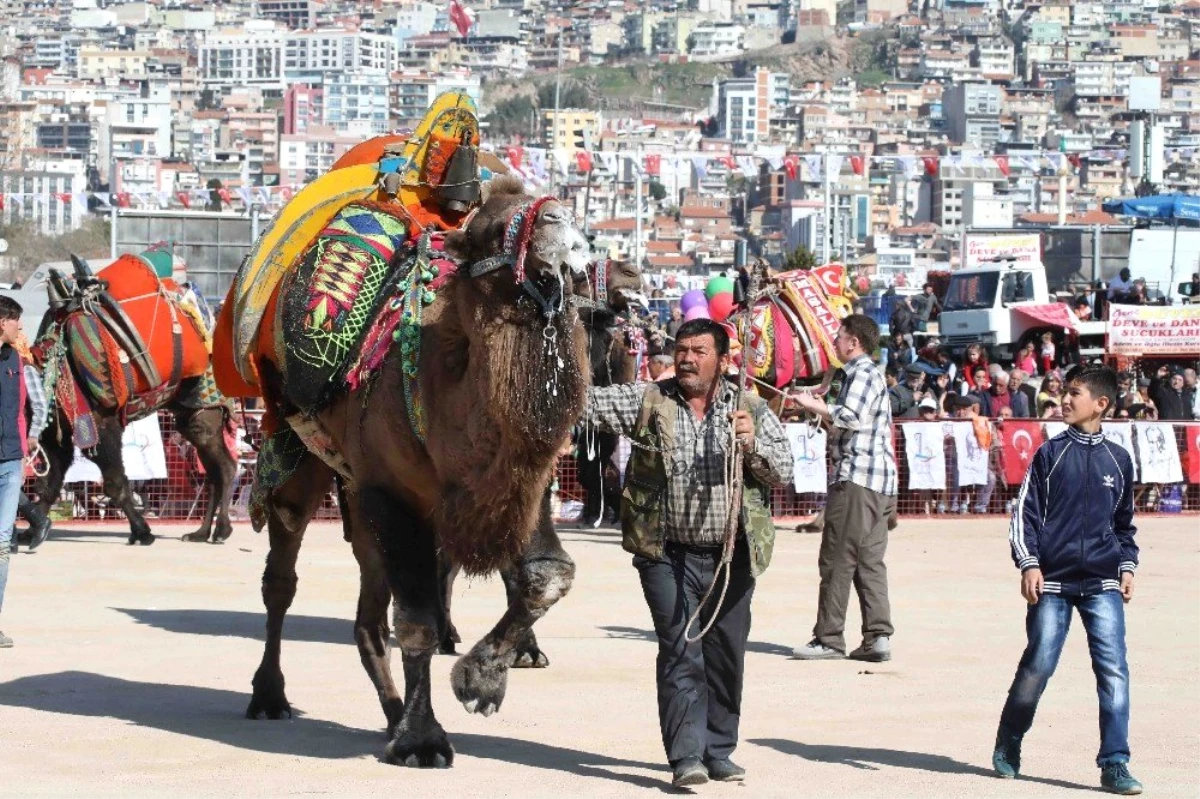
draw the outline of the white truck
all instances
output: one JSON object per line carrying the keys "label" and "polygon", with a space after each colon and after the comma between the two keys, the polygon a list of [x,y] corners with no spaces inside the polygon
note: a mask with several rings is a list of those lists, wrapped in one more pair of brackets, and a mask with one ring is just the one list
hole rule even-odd
{"label": "white truck", "polygon": [[984,345],[993,360],[1007,363],[1025,342],[1047,330],[1062,334],[1064,327],[1078,332],[1081,355],[1103,354],[1106,323],[1099,321],[1079,321],[1067,304],[1050,295],[1045,268],[1039,260],[1001,257],[974,267],[952,273],[939,321],[939,332],[942,342],[958,350],[974,342]]}

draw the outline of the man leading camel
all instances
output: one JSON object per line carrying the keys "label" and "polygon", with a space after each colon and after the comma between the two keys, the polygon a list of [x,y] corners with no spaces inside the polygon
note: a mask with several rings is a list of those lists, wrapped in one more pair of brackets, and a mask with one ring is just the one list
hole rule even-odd
{"label": "man leading camel", "polygon": [[[790,447],[779,420],[756,395],[740,394],[723,376],[730,365],[729,336],[721,325],[709,320],[691,320],[678,328],[674,357],[675,377],[657,382],[589,389],[585,414],[590,421],[633,440],[622,503],[623,547],[632,552],[658,640],[657,679],[661,732],[675,787],[697,786],[710,780],[739,781],[746,771],[729,760],[738,740],[745,649],[750,627],[750,606],[756,579],[768,566],[775,536],[769,505],[769,486],[785,483],[793,468]],[[731,421],[738,438],[745,479],[734,557],[726,577],[720,577],[727,504],[734,498],[726,479]],[[711,620],[724,580],[729,584],[712,628],[700,641],[687,641]],[[720,579],[697,624],[687,626],[705,591]]]}

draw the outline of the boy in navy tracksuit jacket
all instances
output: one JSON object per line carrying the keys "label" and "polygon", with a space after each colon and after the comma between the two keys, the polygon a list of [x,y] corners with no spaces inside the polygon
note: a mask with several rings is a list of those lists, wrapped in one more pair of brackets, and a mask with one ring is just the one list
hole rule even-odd
{"label": "boy in navy tracksuit jacket", "polygon": [[1121,794],[1140,794],[1142,786],[1128,771],[1129,677],[1126,655],[1123,603],[1131,600],[1139,550],[1134,541],[1133,464],[1126,450],[1107,441],[1100,431],[1102,418],[1115,407],[1117,376],[1108,366],[1077,366],[1067,374],[1063,412],[1070,429],[1041,445],[1021,487],[1010,528],[1011,556],[1022,573],[1021,591],[1028,604],[1026,626],[1028,641],[1001,717],[993,761],[999,776],[1013,778],[1019,773],[1021,740],[1032,724],[1038,701],[1057,665],[1074,609],[1078,611],[1086,632],[1100,699],[1101,747],[1097,758],[1103,788]]}

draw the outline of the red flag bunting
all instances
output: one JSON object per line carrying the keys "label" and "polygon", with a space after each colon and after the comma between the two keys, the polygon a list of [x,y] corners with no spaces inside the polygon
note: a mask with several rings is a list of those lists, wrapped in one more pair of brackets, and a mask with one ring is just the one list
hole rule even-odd
{"label": "red flag bunting", "polygon": [[737,169],[737,163],[732,155],[727,155],[719,159],[720,162],[732,171]]}
{"label": "red flag bunting", "polygon": [[1002,459],[1005,481],[1008,485],[1016,485],[1022,482],[1043,439],[1042,423],[1036,421],[1014,420],[1005,420],[1000,427],[1002,438]]}
{"label": "red flag bunting", "polygon": [[122,208],[129,208],[131,204],[131,196],[129,192],[120,192],[116,194],[117,205]]}
{"label": "red flag bunting", "polygon": [[516,169],[520,169],[523,158],[523,148],[519,146],[512,146],[507,149],[507,158],[510,164]]}
{"label": "red flag bunting", "polygon": [[1008,156],[998,155],[993,158],[1000,172],[1007,178],[1010,174],[1010,164]]}
{"label": "red flag bunting", "polygon": [[1074,168],[1078,169],[1081,167],[1082,161],[1080,155],[1077,153],[1072,153],[1067,156],[1068,161]]}
{"label": "red flag bunting", "polygon": [[5,208],[5,195],[2,193],[0,193],[0,211],[3,211]]}
{"label": "red flag bunting", "polygon": [[926,174],[932,177],[936,177],[938,175],[939,165],[937,157],[926,157],[922,159]]}
{"label": "red flag bunting", "polygon": [[1200,425],[1185,425],[1184,429],[1187,440],[1187,475],[1188,481],[1194,484],[1200,484]]}
{"label": "red flag bunting", "polygon": [[645,170],[648,175],[652,176],[656,176],[660,175],[661,169],[661,156],[657,155],[647,155],[645,158]]}
{"label": "red flag bunting", "polygon": [[849,158],[854,174],[861,177],[864,174],[865,164],[865,159],[859,155],[853,155]]}
{"label": "red flag bunting", "polygon": [[797,179],[799,168],[799,158],[794,155],[789,155],[784,158],[784,163],[783,165],[788,178],[791,180]]}
{"label": "red flag bunting", "polygon": [[218,196],[225,202],[231,202],[232,198],[232,195],[229,189],[225,188],[217,189]]}
{"label": "red flag bunting", "polygon": [[176,193],[177,198],[181,204],[185,209],[190,209],[191,204],[191,200],[187,192],[181,191]]}
{"label": "red flag bunting", "polygon": [[591,171],[592,167],[592,161],[590,153],[581,150],[576,152],[576,163],[578,171],[586,173]]}
{"label": "red flag bunting", "polygon": [[467,36],[473,24],[472,14],[466,9],[456,0],[452,0],[449,9],[449,19],[463,37]]}
{"label": "red flag bunting", "polygon": [[279,189],[281,198],[286,202],[290,200],[293,195],[292,188],[288,186],[284,186]]}

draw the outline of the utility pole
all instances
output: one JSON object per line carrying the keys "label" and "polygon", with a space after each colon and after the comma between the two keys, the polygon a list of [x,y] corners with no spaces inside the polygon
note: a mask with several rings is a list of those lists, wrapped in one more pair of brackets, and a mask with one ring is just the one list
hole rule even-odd
{"label": "utility pole", "polygon": [[[550,149],[553,149],[559,125],[561,85],[563,58],[563,31],[560,27],[558,35],[556,79],[555,80],[554,113],[553,122],[549,144]],[[557,184],[557,169],[552,166],[551,173],[551,188],[554,189]]]}
{"label": "utility pole", "polygon": [[637,161],[633,164],[635,179],[634,203],[635,213],[635,229],[633,255],[633,266],[637,269],[641,269],[642,223],[642,161],[641,146],[639,143],[636,153]]}

